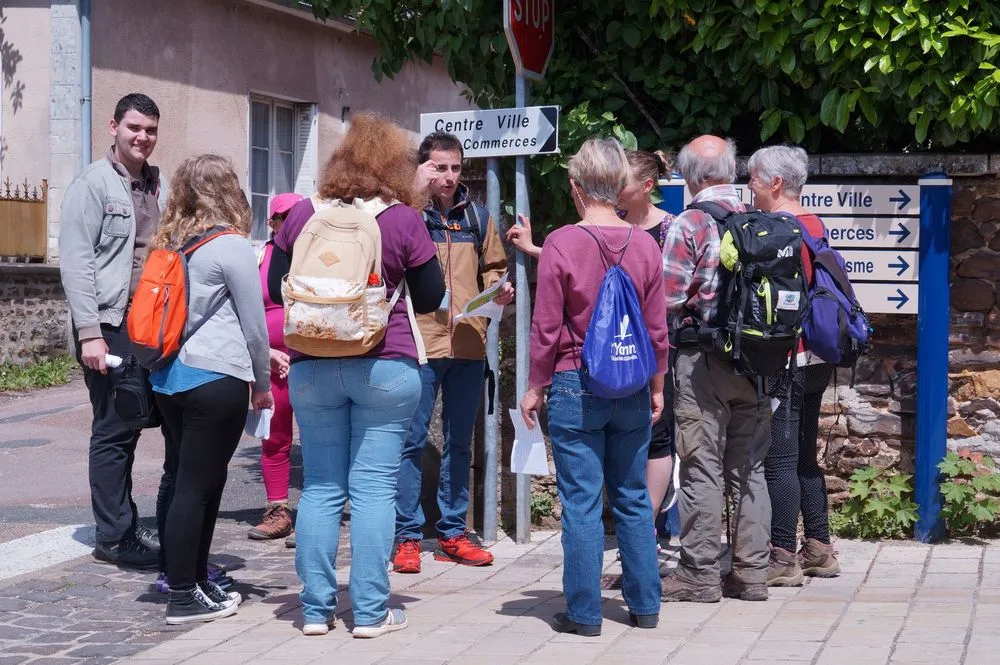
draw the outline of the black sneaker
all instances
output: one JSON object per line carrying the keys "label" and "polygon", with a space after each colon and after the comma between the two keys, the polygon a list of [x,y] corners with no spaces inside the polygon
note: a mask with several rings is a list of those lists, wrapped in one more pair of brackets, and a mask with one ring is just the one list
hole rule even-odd
{"label": "black sneaker", "polygon": [[159,568],[159,552],[149,548],[132,535],[116,543],[97,543],[93,552],[93,556],[96,561],[113,564],[123,567],[144,570]]}
{"label": "black sneaker", "polygon": [[200,587],[196,586],[192,589],[179,591],[171,590],[166,613],[166,624],[171,625],[210,621],[232,615],[237,612],[237,605],[234,601],[227,604],[221,604],[214,601],[205,594]]}
{"label": "black sneaker", "polygon": [[157,532],[146,527],[140,524],[136,528],[135,533],[136,537],[143,545],[152,550],[159,550],[161,546],[159,536]]}
{"label": "black sneaker", "polygon": [[226,604],[235,602],[236,606],[242,603],[242,595],[236,591],[229,592],[225,591],[219,584],[210,580],[198,583],[199,588],[203,591],[208,598],[219,604]]}

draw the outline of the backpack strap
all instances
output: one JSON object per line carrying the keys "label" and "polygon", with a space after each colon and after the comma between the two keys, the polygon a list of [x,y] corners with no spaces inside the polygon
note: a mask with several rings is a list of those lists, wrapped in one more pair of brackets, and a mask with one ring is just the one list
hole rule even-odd
{"label": "backpack strap", "polygon": [[407,315],[417,351],[419,364],[423,365],[427,364],[427,359],[425,346],[417,322],[415,314],[405,278],[398,285],[389,303],[390,314],[401,295],[405,299]]}
{"label": "backpack strap", "polygon": [[729,210],[717,202],[711,201],[702,201],[689,204],[687,208],[698,210],[707,214],[717,221],[721,226],[725,221],[734,211]]}

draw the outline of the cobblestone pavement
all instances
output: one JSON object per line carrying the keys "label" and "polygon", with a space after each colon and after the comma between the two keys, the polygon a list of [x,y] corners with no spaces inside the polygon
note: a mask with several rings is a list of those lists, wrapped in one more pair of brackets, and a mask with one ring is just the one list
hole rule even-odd
{"label": "cobblestone pavement", "polygon": [[[479,569],[440,563],[425,554],[422,575],[393,575],[393,605],[406,607],[410,625],[406,630],[371,641],[350,639],[350,600],[341,589],[337,627],[326,637],[301,636],[293,553],[279,542],[261,543],[246,540],[244,524],[220,523],[214,562],[225,564],[240,583],[235,588],[249,598],[236,616],[196,627],[168,627],[163,623],[164,597],[151,590],[152,575],[140,575],[79,559],[17,580],[0,589],[0,665],[93,665],[116,662],[122,665],[252,665],[325,663],[438,664],[474,661],[489,664],[644,663],[739,665],[774,663],[781,665],[911,665],[991,665],[1000,659],[1000,543],[923,545],[907,542],[879,543],[838,541],[843,574],[836,579],[812,580],[800,589],[773,589],[768,603],[664,604],[658,630],[631,629],[626,608],[614,579],[620,570],[608,550],[603,632],[597,639],[555,634],[547,624],[552,614],[563,609],[559,534],[537,532],[528,546],[502,541],[494,545],[495,566]],[[347,559],[340,568],[346,580]]]}

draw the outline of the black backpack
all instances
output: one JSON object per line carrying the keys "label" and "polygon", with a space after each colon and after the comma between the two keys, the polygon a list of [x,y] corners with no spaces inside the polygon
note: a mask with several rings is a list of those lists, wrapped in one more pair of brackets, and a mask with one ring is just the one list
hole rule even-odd
{"label": "black backpack", "polygon": [[809,290],[802,262],[802,230],[796,219],[786,213],[770,213],[752,209],[744,213],[732,212],[714,202],[701,202],[689,206],[711,215],[718,224],[720,236],[720,279],[718,309],[715,319],[699,332],[699,338],[716,355],[730,361],[736,373],[763,379],[776,376],[788,368],[790,355],[793,363],[801,335],[802,320],[809,302]]}

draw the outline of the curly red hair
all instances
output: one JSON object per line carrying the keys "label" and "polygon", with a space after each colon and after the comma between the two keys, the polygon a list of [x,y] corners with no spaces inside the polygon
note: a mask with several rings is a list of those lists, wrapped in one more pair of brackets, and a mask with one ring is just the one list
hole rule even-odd
{"label": "curly red hair", "polygon": [[395,200],[419,209],[424,203],[412,186],[416,170],[416,154],[405,131],[392,121],[373,113],[360,113],[352,117],[350,128],[324,168],[318,193],[322,198],[349,200],[359,198],[367,200],[378,197],[387,202]]}

